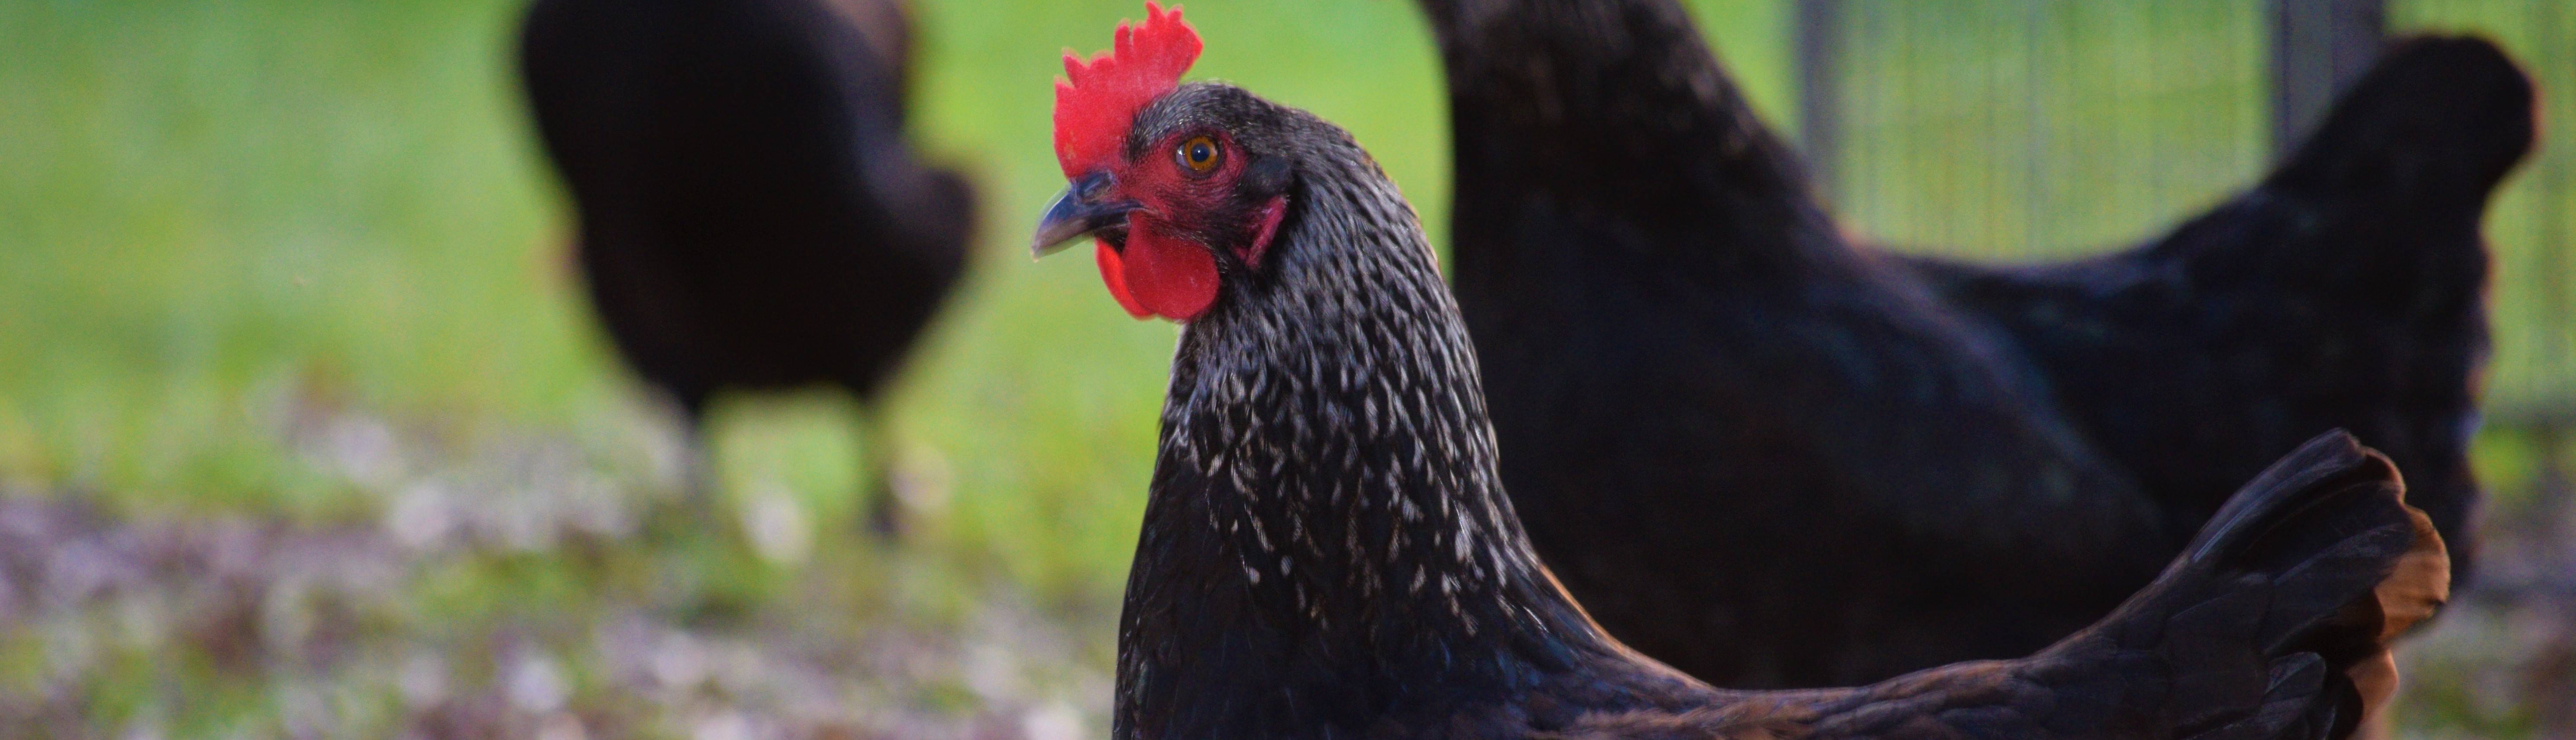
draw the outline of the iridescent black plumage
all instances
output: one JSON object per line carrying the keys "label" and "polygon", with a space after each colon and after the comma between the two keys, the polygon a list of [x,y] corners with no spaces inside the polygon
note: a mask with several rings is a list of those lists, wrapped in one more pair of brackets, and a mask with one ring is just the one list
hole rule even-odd
{"label": "iridescent black plumage", "polygon": [[[1148,163],[1168,155],[1148,143],[1219,130],[1274,178],[1245,179],[1227,201],[1256,204],[1284,194],[1291,205],[1276,241],[1257,265],[1239,259],[1225,232],[1207,232],[1225,282],[1215,304],[1185,328],[1174,363],[1155,474],[1121,624],[1115,737],[1154,738],[2275,737],[2340,737],[2376,701],[2383,636],[2424,615],[2441,596],[2439,538],[2401,503],[2394,470],[2340,434],[2317,440],[2253,483],[2184,560],[2107,621],[2029,659],[1950,666],[1866,688],[1768,693],[1719,691],[1638,655],[1601,632],[1538,562],[1501,487],[1474,354],[1413,211],[1367,155],[1338,127],[1221,84],[1195,83],[1174,91],[1135,116],[1126,157]],[[1712,560],[1681,566],[1725,575],[1742,564]]]}
{"label": "iridescent black plumage", "polygon": [[921,165],[903,138],[908,27],[893,0],[539,0],[530,11],[523,30],[522,73],[539,132],[579,208],[580,262],[596,309],[621,354],[645,379],[675,395],[695,425],[716,391],[837,383],[868,406],[964,268],[973,216],[972,192],[958,175]]}
{"label": "iridescent black plumage", "polygon": [[1483,361],[1508,484],[1539,552],[1607,628],[1644,652],[1726,686],[1818,686],[1873,680],[1948,661],[2024,654],[2091,622],[2148,579],[2239,483],[2308,436],[2345,426],[2424,481],[2417,498],[2458,541],[2475,492],[2463,455],[2484,341],[2477,211],[2497,178],[2529,144],[2529,89],[2523,77],[2483,42],[2441,41],[2402,51],[2346,100],[2317,142],[2261,188],[2157,246],[2073,266],[2004,271],[1886,255],[1848,243],[1814,200],[1793,156],[1753,115],[1677,4],[1663,0],[1425,0],[1447,62],[1456,145],[1455,283]]}

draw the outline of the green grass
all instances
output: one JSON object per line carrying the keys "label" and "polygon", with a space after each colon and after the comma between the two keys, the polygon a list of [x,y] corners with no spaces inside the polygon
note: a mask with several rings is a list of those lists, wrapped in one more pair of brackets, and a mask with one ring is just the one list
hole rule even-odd
{"label": "green grass", "polygon": [[[292,431],[312,412],[377,418],[434,461],[490,458],[539,443],[569,445],[588,474],[627,495],[669,497],[667,423],[607,353],[565,265],[566,207],[530,139],[511,76],[517,0],[155,2],[150,0],[18,0],[0,6],[0,486],[87,496],[122,512],[251,513],[319,524],[375,521],[388,498],[383,483],[313,456]],[[542,633],[634,599],[695,622],[724,622],[778,602],[889,612],[901,619],[957,621],[996,583],[1073,614],[1113,610],[1141,510],[1173,328],[1128,320],[1104,294],[1088,259],[1026,260],[1023,243],[1036,208],[1062,184],[1049,150],[1048,113],[1060,50],[1105,47],[1113,23],[1142,12],[1132,0],[920,0],[922,94],[914,131],[934,157],[974,172],[987,206],[976,269],[892,396],[890,440],[865,439],[847,422],[847,400],[820,393],[725,404],[715,454],[727,494],[743,503],[782,493],[810,517],[810,553],[780,561],[755,554],[731,534],[657,532],[647,549],[592,543],[431,563],[397,603],[369,606],[362,624],[443,645],[522,627]],[[2264,157],[2250,5],[2209,1],[2145,11],[2122,4],[2029,17],[1958,4],[1901,6],[1867,29],[1902,41],[1858,47],[1849,153],[1838,196],[1860,226],[1906,242],[1984,244],[1991,254],[2058,255],[2137,237],[2243,183]],[[1446,117],[1433,49],[1411,4],[1397,0],[1193,0],[1188,14],[1209,42],[1196,76],[1227,79],[1347,126],[1411,196],[1438,242],[1446,238]],[[2567,395],[2567,292],[2514,277],[2543,263],[2538,245],[2559,238],[2558,275],[2576,274],[2564,227],[2534,223],[2536,187],[2520,184],[2498,212],[2507,270],[2498,298],[2500,386],[2518,398]],[[105,661],[84,695],[105,723],[152,716],[180,734],[276,733],[270,689],[191,657],[163,664],[140,652]],[[1788,3],[1694,1],[1699,20],[1762,111],[1780,121],[1792,108]],[[860,445],[889,444],[905,467],[947,491],[907,549],[893,552],[850,538]],[[2024,90],[2066,83],[2024,58],[1981,53],[1993,34],[2016,34],[2119,91],[2032,119],[2018,115]],[[2524,50],[2549,38],[2481,3],[2427,2],[2401,19],[2501,27]],[[0,694],[39,679],[50,643],[26,632],[0,635]],[[2528,470],[2529,454],[2490,444],[2481,465]],[[345,689],[334,700],[369,718],[382,698]],[[2576,87],[2564,63],[2546,72],[2558,87]],[[919,701],[946,706],[953,689],[929,689]]]}
{"label": "green grass", "polygon": [[0,278],[0,346],[11,347],[0,384],[0,469],[15,478],[190,503],[326,504],[328,484],[296,468],[259,430],[285,395],[309,389],[392,414],[464,426],[492,417],[560,425],[602,406],[615,390],[553,259],[550,206],[509,100],[500,41],[509,19],[501,7],[452,5],[32,3],[0,8],[12,62],[0,68],[0,161],[0,239],[11,263]]}

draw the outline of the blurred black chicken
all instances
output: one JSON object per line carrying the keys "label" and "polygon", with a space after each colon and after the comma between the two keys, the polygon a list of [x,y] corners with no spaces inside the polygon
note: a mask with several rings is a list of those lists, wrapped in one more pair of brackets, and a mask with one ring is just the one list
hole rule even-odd
{"label": "blurred black chicken", "polygon": [[[974,209],[972,191],[958,174],[924,167],[904,141],[908,21],[893,0],[538,0],[523,27],[522,72],[540,134],[579,208],[579,257],[595,306],[620,352],[644,379],[674,395],[695,431],[717,391],[835,384],[850,391],[873,420],[878,393],[959,276],[967,256]],[[864,439],[874,461],[869,521],[882,533],[897,527],[883,434]]]}
{"label": "blurred black chicken", "polygon": [[1455,136],[1454,282],[1482,359],[1508,487],[1539,551],[1603,626],[1643,652],[1721,686],[1788,687],[1861,683],[1951,661],[2024,655],[2092,622],[2149,579],[2241,482],[2309,436],[2339,427],[2386,451],[2417,481],[2412,498],[2464,554],[2477,488],[2464,461],[2486,342],[2480,214],[2491,191],[2531,145],[2533,95],[2524,75],[2485,41],[2430,38],[2399,48],[2343,99],[2314,138],[2261,185],[2159,241],[2096,260],[2037,268],[1992,268],[1886,255],[1849,244],[1815,200],[1793,156],[1754,116],[1678,5],[1668,0],[1424,0],[1447,63]]}
{"label": "blurred black chicken", "polygon": [[2069,263],[2025,267],[1989,266],[1920,258],[1908,260],[1950,306],[2000,326],[2049,383],[2061,407],[2090,440],[2160,498],[2208,512],[2243,470],[2257,469],[2319,428],[2347,427],[2400,463],[2418,503],[2460,547],[2453,564],[2466,574],[2467,526],[2480,494],[2465,452],[2478,423],[2477,392],[2489,346],[2485,299],[2490,260],[2479,226],[2491,194],[2534,144],[2534,94],[2528,79],[2497,47],[2476,38],[2423,37],[2404,42],[2338,104],[2321,127],[2257,187],[2141,247]]}
{"label": "blurred black chicken", "polygon": [[[1046,213],[1034,241],[1039,252],[1091,235],[1106,285],[1123,306],[1187,323],[1174,357],[1154,474],[1121,622],[1113,736],[1118,739],[1667,740],[1734,738],[2342,738],[2385,705],[2395,685],[2386,643],[2441,604],[2449,571],[2439,538],[2422,513],[2406,508],[2395,468],[2342,433],[2323,434],[2251,480],[2162,574],[2097,624],[2025,658],[1951,665],[1862,688],[1774,692],[1720,691],[1637,654],[1597,628],[1534,555],[1501,478],[1473,349],[1412,207],[1347,131],[1223,83],[1176,84],[1202,46],[1187,24],[1149,4],[1144,24],[1120,27],[1114,53],[1072,62],[1056,96],[1056,147],[1070,187]],[[1724,576],[1761,563],[1715,558],[1672,566]],[[1764,639],[1713,630],[1710,642]]]}

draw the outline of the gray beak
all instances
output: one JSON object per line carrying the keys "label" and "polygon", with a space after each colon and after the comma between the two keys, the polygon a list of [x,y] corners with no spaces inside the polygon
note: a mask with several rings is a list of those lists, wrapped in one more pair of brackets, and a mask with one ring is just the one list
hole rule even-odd
{"label": "gray beak", "polygon": [[1127,214],[1140,208],[1137,202],[1112,196],[1114,181],[1106,172],[1087,175],[1074,182],[1054,200],[1039,222],[1031,246],[1033,258],[1042,258],[1059,250],[1080,237],[1125,229]]}

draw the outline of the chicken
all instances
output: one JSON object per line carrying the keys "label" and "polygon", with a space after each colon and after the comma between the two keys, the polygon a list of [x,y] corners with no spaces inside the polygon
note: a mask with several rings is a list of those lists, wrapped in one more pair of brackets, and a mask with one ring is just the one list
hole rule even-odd
{"label": "chicken", "polygon": [[2415,497],[2456,543],[2478,492],[2463,462],[2484,338],[2477,208],[2531,138],[2528,81],[2483,41],[2435,40],[2397,52],[2336,109],[2315,142],[2268,182],[2158,246],[2074,266],[1999,270],[1893,256],[1849,244],[1813,197],[1793,155],[1753,114],[1678,5],[1667,0],[1424,0],[1447,65],[1455,141],[1454,283],[1486,372],[1506,483],[1539,551],[1607,630],[1647,654],[1720,686],[1789,687],[1855,684],[1954,661],[2028,654],[2095,620],[2143,585],[2241,482],[2309,436],[2342,426],[2389,450],[2424,482]]}
{"label": "chicken", "polygon": [[[2319,429],[2346,427],[2408,470],[2412,497],[2453,542],[2463,542],[2480,490],[2467,462],[2467,446],[2478,422],[2477,389],[2489,346],[2485,298],[2490,263],[2479,225],[2490,196],[2536,141],[2535,100],[2529,79],[2492,43],[2472,38],[2427,37],[2405,41],[2346,95],[2317,132],[2259,185],[2146,245],[2092,259],[2032,267],[1992,267],[1929,259],[1912,260],[1947,304],[2001,328],[2048,380],[2060,406],[2086,436],[2160,498],[2194,518],[2217,507],[2233,481]],[[2465,547],[2453,565],[2466,574]]]}
{"label": "chicken", "polygon": [[[1110,292],[1137,313],[1186,322],[1172,368],[1158,455],[1120,626],[1114,738],[1150,738],[2339,738],[2386,705],[2395,677],[2386,642],[2440,605],[2449,573],[2437,532],[2403,501],[2397,470],[2341,433],[2320,436],[2253,480],[2155,581],[2095,625],[2023,659],[1950,665],[1863,688],[1774,692],[1717,690],[1638,654],[1597,628],[1539,562],[1505,493],[1472,345],[1415,213],[1365,151],[1333,124],[1221,83],[1177,83],[1202,46],[1178,14],[1148,5],[1144,24],[1120,27],[1114,52],[1086,62],[1070,58],[1056,98],[1056,148],[1070,187],[1045,214],[1033,242],[1039,253],[1090,234]],[[1727,572],[1746,564],[1712,559],[1689,567]]]}
{"label": "chicken", "polygon": [[[973,194],[963,177],[920,163],[903,138],[908,27],[894,0],[538,0],[524,22],[521,72],[539,132],[579,209],[579,260],[591,298],[618,351],[645,380],[674,396],[693,430],[701,428],[711,398],[719,392],[831,384],[850,391],[872,420],[878,394],[964,269],[974,216]],[[870,522],[882,533],[897,527],[882,433],[863,440],[874,459]]]}

